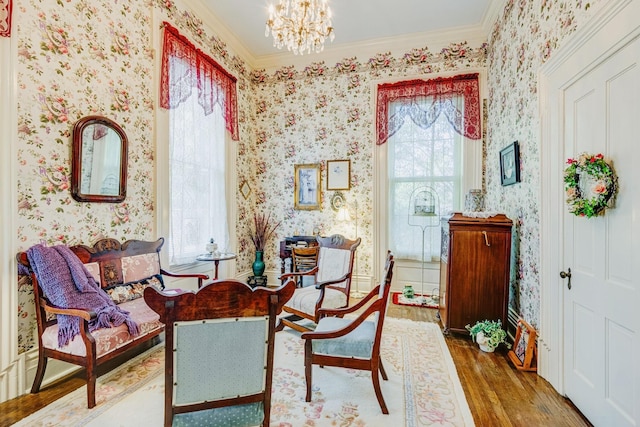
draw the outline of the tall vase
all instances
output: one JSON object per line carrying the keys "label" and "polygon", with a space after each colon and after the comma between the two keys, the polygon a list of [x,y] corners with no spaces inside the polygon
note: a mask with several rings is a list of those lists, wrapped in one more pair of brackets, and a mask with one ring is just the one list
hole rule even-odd
{"label": "tall vase", "polygon": [[259,277],[263,276],[265,268],[265,264],[263,260],[263,251],[256,251],[255,256],[255,260],[252,265],[252,267],[253,273],[255,277]]}

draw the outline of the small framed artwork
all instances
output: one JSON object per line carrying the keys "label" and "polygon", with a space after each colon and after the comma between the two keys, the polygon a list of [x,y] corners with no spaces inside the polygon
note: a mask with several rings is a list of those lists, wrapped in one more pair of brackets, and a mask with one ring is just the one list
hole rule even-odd
{"label": "small framed artwork", "polygon": [[350,159],[346,160],[331,160],[327,161],[327,190],[350,190]]}
{"label": "small framed artwork", "polygon": [[511,361],[518,370],[529,371],[537,371],[537,351],[536,342],[537,332],[532,326],[522,319],[519,319],[517,325],[513,348],[508,352],[508,356]]}
{"label": "small framed artwork", "polygon": [[294,186],[294,209],[301,210],[320,210],[321,183],[320,176],[320,164],[302,164],[295,165]]}
{"label": "small framed artwork", "polygon": [[502,186],[511,185],[521,181],[520,172],[520,166],[519,145],[517,140],[500,151],[500,164],[501,182]]}
{"label": "small framed artwork", "polygon": [[251,189],[247,181],[245,179],[241,184],[239,190],[240,188],[240,191],[245,200],[248,198],[251,192]]}

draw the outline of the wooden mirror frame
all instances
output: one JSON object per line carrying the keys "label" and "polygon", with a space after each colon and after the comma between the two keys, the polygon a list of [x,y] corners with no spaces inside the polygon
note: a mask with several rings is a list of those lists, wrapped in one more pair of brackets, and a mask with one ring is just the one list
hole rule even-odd
{"label": "wooden mirror frame", "polygon": [[[114,121],[105,117],[96,115],[84,117],[77,121],[74,126],[72,136],[72,159],[71,192],[72,196],[76,201],[83,202],[116,203],[124,201],[126,197],[127,163],[128,155],[128,140],[126,135],[122,128]],[[83,134],[86,128],[97,124],[102,125],[113,131],[119,136],[121,144],[120,151],[119,179],[118,194],[86,193],[82,192],[82,182],[83,176],[82,172],[83,162]]]}

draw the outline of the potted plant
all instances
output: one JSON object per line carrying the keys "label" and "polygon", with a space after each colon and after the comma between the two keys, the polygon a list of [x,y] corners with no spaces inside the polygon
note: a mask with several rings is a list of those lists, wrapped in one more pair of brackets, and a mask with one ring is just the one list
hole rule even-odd
{"label": "potted plant", "polygon": [[250,237],[254,245],[256,251],[255,260],[252,265],[252,269],[255,277],[260,277],[264,275],[265,265],[263,259],[263,253],[267,242],[273,234],[280,224],[280,222],[274,223],[272,222],[270,214],[266,216],[263,214],[254,214],[254,229]]}
{"label": "potted plant", "polygon": [[472,339],[479,344],[481,350],[488,352],[493,352],[497,346],[503,343],[510,349],[510,346],[506,340],[507,335],[505,331],[502,327],[500,321],[483,320],[476,322],[473,326],[469,325],[466,325],[466,329],[470,332]]}

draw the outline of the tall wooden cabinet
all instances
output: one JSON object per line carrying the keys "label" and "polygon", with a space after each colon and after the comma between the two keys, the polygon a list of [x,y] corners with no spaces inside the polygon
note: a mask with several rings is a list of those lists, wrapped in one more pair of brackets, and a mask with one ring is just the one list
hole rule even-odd
{"label": "tall wooden cabinet", "polygon": [[507,312],[509,285],[512,221],[502,214],[486,218],[465,217],[460,213],[456,213],[447,220],[443,220],[440,278],[440,301],[439,314],[445,333],[452,331],[468,333],[465,326],[480,320],[501,320],[504,328],[507,324]]}

